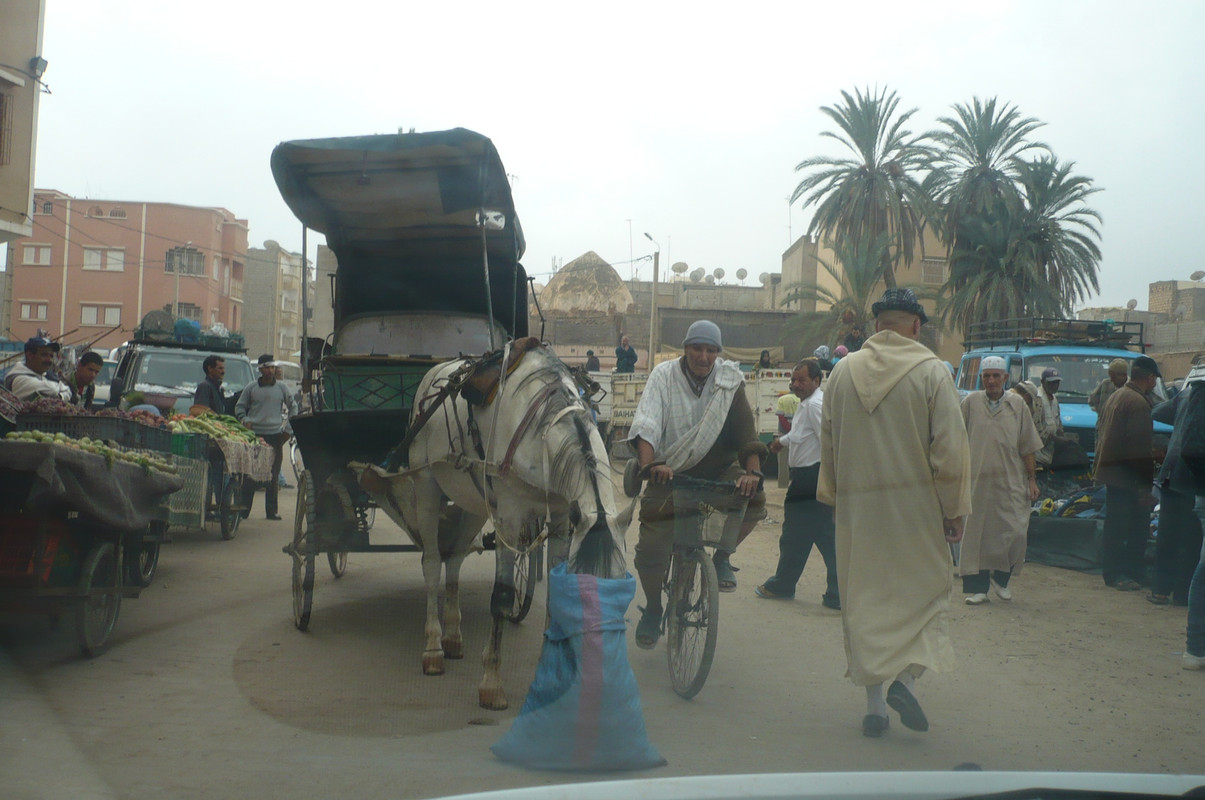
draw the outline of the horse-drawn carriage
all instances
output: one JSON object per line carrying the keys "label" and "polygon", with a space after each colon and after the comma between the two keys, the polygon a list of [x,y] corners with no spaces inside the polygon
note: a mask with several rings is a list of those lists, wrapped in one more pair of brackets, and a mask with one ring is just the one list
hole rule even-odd
{"label": "horse-drawn carriage", "polygon": [[[491,141],[475,132],[457,129],[442,132],[299,141],[280,144],[272,155],[273,174],[286,202],[306,228],[323,232],[339,263],[333,283],[334,333],[318,347],[307,337],[303,346],[303,386],[312,410],[291,420],[306,469],[300,474],[294,539],[284,550],[292,557],[295,624],[304,631],[310,623],[316,558],[325,554],[335,576],[342,574],[347,553],[421,551],[429,593],[425,672],[442,672],[442,656],[460,657],[459,610],[440,638],[437,585],[442,565],[447,568],[448,606],[455,607],[454,585],[459,564],[488,520],[497,539],[495,588],[491,604],[495,618],[521,619],[530,605],[548,529],[590,528],[604,513],[599,491],[590,499],[549,492],[524,495],[522,479],[548,487],[541,461],[567,438],[576,440],[576,459],[604,472],[608,465],[596,430],[582,430],[589,413],[566,367],[528,334],[528,281],[519,260],[525,247],[504,167]],[[379,506],[408,533],[414,544],[373,544],[369,527]],[[513,501],[522,495],[527,505],[513,514]],[[609,479],[603,493],[613,509]],[[468,488],[460,497],[456,478]],[[598,442],[598,460],[588,433]],[[487,703],[504,708],[505,698]]]}

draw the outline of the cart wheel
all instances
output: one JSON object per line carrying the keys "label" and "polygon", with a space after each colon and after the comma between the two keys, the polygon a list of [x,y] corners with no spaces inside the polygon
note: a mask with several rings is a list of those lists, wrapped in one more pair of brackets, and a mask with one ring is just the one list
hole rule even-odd
{"label": "cart wheel", "polygon": [[543,548],[542,544],[537,548],[533,548],[524,554],[505,553],[505,545],[496,549],[496,558],[513,557],[510,573],[514,594],[511,608],[503,610],[503,616],[510,621],[517,624],[526,617],[531,607],[534,596],[539,555]]}
{"label": "cart wheel", "polygon": [[156,573],[160,552],[160,542],[142,542],[135,546],[127,549],[127,559],[125,563],[128,582],[141,588],[146,588],[150,586]]}
{"label": "cart wheel", "polygon": [[292,557],[292,590],[295,627],[304,632],[308,629],[312,606],[315,571],[315,557],[308,537],[315,523],[316,516],[314,503],[315,489],[312,473],[307,470],[301,473],[297,486],[297,501],[293,544],[290,552]]}
{"label": "cart wheel", "polygon": [[242,497],[242,490],[241,481],[230,475],[224,483],[219,501],[219,509],[218,513],[221,535],[224,540],[230,540],[234,538],[240,524],[242,517],[241,501]]}
{"label": "cart wheel", "polygon": [[347,559],[347,552],[327,552],[327,558],[330,569],[335,578],[341,578],[346,571]]}
{"label": "cart wheel", "polygon": [[300,483],[301,475],[304,471],[304,466],[303,457],[295,437],[290,439],[289,443],[290,451],[290,462],[296,482]]}
{"label": "cart wheel", "polygon": [[[76,605],[76,627],[81,653],[87,657],[96,657],[106,652],[119,614],[122,598],[118,581],[119,577],[116,548],[112,542],[104,542],[95,546],[88,554],[83,565],[80,590],[83,595]],[[99,590],[107,590],[102,593],[92,594]]]}

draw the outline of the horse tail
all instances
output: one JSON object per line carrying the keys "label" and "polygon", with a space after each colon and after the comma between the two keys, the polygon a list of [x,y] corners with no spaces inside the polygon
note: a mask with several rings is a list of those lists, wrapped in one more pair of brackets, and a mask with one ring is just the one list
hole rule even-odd
{"label": "horse tail", "polygon": [[568,570],[578,574],[588,574],[603,578],[611,578],[611,568],[617,556],[622,557],[622,551],[616,543],[607,522],[605,515],[601,515],[583,537],[581,543],[576,552],[569,561]]}

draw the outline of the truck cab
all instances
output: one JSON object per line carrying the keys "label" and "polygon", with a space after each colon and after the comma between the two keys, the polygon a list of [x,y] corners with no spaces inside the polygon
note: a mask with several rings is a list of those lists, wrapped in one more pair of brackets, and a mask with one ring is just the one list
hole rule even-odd
{"label": "truck cab", "polygon": [[[1090,456],[1094,454],[1097,414],[1089,405],[1089,395],[1107,377],[1108,365],[1114,358],[1132,361],[1145,352],[1142,323],[1041,318],[1025,318],[976,323],[968,331],[964,352],[955,379],[959,393],[963,395],[982,388],[979,375],[982,359],[987,356],[1002,356],[1008,364],[1008,387],[1025,380],[1040,386],[1042,372],[1050,367],[1059,370],[1061,382],[1057,395],[1064,430],[1077,435],[1082,448]],[[1170,426],[1154,422],[1155,434],[1170,435]],[[1167,394],[1161,381],[1155,390],[1156,402],[1167,398]]]}

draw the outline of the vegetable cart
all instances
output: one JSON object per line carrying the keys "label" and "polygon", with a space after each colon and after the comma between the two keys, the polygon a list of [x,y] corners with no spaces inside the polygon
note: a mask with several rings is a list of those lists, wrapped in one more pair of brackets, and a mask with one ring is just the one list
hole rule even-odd
{"label": "vegetable cart", "polygon": [[30,431],[9,433],[0,443],[0,605],[4,610],[65,616],[71,620],[82,654],[95,657],[107,650],[124,598],[136,597],[147,584],[144,553],[157,553],[166,528],[168,496],[183,485],[169,461],[150,453],[120,450],[95,441]]}

